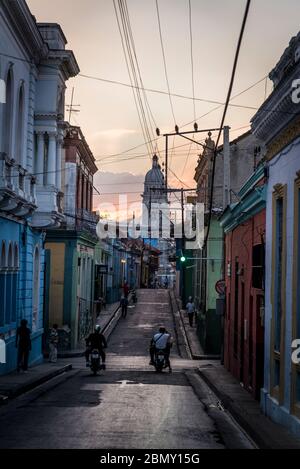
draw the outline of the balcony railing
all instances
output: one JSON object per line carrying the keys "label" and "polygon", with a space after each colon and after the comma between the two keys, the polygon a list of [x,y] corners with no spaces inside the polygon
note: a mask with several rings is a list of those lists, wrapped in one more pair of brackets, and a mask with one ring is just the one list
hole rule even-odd
{"label": "balcony railing", "polygon": [[0,211],[15,214],[13,215],[24,217],[28,214],[31,214],[36,208],[35,179],[28,171],[18,164],[13,159],[9,159],[5,153],[0,153]]}

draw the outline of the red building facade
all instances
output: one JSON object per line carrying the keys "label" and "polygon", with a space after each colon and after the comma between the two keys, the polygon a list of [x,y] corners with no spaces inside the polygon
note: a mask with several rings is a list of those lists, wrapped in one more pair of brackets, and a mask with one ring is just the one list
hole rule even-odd
{"label": "red building facade", "polygon": [[247,182],[239,193],[240,201],[228,207],[223,216],[221,223],[225,232],[226,286],[226,310],[224,322],[224,365],[257,400],[260,396],[260,390],[263,386],[264,362],[264,273],[266,212],[265,211],[265,190],[263,166]]}
{"label": "red building facade", "polygon": [[[67,205],[75,205],[75,213],[78,218],[82,217],[86,217],[93,212],[93,176],[98,170],[98,169],[95,163],[95,159],[90,149],[80,128],[71,125],[64,140],[66,173],[64,180],[65,190],[65,197],[69,199]],[[74,175],[73,168],[76,168],[76,179],[74,179]]]}

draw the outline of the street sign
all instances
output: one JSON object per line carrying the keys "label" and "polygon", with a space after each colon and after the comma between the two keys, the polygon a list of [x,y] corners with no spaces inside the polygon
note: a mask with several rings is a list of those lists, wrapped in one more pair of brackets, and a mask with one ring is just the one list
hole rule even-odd
{"label": "street sign", "polygon": [[220,280],[216,283],[215,288],[216,292],[220,295],[224,295],[225,293],[225,280]]}

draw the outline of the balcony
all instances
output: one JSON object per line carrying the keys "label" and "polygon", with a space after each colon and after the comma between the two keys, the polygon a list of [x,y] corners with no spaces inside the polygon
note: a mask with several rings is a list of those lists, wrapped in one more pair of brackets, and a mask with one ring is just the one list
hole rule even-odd
{"label": "balcony", "polygon": [[38,207],[32,218],[30,223],[33,228],[41,229],[50,228],[59,228],[65,220],[63,213],[62,207],[63,195],[54,185],[37,185],[37,203]]}
{"label": "balcony", "polygon": [[96,236],[96,227],[99,220],[99,217],[93,213],[84,209],[79,209],[81,210],[77,210],[76,223],[76,228],[80,230],[85,230]]}
{"label": "balcony", "polygon": [[9,214],[14,216],[17,218],[27,218],[31,217],[37,207],[36,194],[36,180],[29,172],[16,163],[14,159],[9,159],[5,153],[0,153],[0,214]]}

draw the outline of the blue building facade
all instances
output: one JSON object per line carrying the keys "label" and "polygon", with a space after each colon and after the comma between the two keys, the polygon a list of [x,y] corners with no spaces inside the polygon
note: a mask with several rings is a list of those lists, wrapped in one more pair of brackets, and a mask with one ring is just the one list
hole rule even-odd
{"label": "blue building facade", "polygon": [[9,1],[0,1],[0,79],[5,85],[5,102],[0,102],[0,338],[5,340],[6,356],[6,364],[0,364],[0,375],[17,369],[15,344],[17,327],[22,319],[26,319],[32,332],[32,349],[30,355],[30,365],[42,361],[44,277],[44,252],[43,245],[46,229],[59,227],[64,219],[62,212],[62,203],[63,195],[61,191],[62,153],[63,136],[65,131],[64,106],[65,82],[80,71],[72,51],[65,49],[67,41],[59,25],[48,23],[37,23],[25,0]]}
{"label": "blue building facade", "polygon": [[1,250],[0,273],[0,336],[4,339],[6,346],[6,364],[0,364],[0,376],[16,369],[17,363],[17,350],[15,346],[17,328],[22,319],[26,319],[32,332],[32,348],[29,364],[38,364],[42,359],[43,312],[44,261],[43,236],[41,231],[34,232],[28,225],[0,217],[0,240]]}

